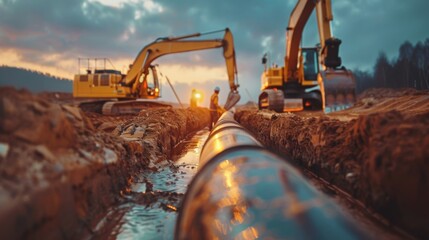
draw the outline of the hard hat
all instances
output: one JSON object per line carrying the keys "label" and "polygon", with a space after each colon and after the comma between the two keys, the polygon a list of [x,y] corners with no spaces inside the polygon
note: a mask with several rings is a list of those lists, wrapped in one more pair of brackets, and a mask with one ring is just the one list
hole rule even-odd
{"label": "hard hat", "polygon": [[220,87],[216,86],[214,90],[214,91],[219,92],[220,91]]}

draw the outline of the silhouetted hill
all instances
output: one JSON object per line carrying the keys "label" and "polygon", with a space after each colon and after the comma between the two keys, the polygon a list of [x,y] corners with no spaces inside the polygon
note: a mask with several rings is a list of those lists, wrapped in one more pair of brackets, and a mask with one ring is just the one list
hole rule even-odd
{"label": "silhouetted hill", "polygon": [[35,93],[47,91],[54,92],[72,92],[72,81],[65,79],[63,79],[38,72],[14,67],[4,66],[0,66],[0,86],[12,86],[18,89],[24,88],[30,91]]}

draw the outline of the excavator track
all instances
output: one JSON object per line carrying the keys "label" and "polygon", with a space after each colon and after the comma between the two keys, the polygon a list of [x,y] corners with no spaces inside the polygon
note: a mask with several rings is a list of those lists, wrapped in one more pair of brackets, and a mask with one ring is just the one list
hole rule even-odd
{"label": "excavator track", "polygon": [[105,103],[109,101],[110,100],[96,100],[88,101],[88,100],[78,104],[78,106],[82,111],[87,112],[99,113],[100,115],[102,112],[102,108]]}
{"label": "excavator track", "polygon": [[138,114],[141,110],[149,108],[172,108],[172,106],[168,104],[165,104],[160,102],[148,100],[130,100],[128,101],[110,101],[105,103],[102,107],[102,114],[105,115],[111,115],[134,114]]}
{"label": "excavator track", "polygon": [[91,112],[106,115],[115,115],[134,114],[138,114],[141,110],[149,108],[172,108],[172,106],[166,103],[155,101],[157,100],[142,100],[129,100],[123,101],[111,100],[107,100],[89,101],[80,103],[79,106],[84,112]]}

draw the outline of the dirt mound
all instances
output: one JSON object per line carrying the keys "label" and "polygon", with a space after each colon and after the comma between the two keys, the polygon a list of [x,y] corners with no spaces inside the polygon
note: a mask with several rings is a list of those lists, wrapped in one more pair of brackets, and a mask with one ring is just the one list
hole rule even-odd
{"label": "dirt mound", "polygon": [[279,114],[266,111],[237,111],[236,118],[241,124],[254,133],[259,140],[276,151],[291,158],[298,164],[310,169],[315,173],[359,199],[379,212],[392,222],[408,230],[419,237],[428,237],[429,233],[426,226],[429,221],[429,208],[426,203],[429,202],[429,180],[426,175],[429,170],[429,95],[425,92],[411,91],[407,90],[397,92],[388,90],[377,95],[372,105],[363,105],[368,96],[372,96],[371,92],[367,93],[355,107],[347,110],[326,115],[317,114],[313,115],[304,114],[300,115],[287,113]]}
{"label": "dirt mound", "polygon": [[429,91],[419,90],[418,90],[411,88],[398,89],[380,88],[372,88],[365,91],[358,96],[358,100],[364,99],[367,98],[375,98],[379,99],[390,98],[409,96],[428,95]]}
{"label": "dirt mound", "polygon": [[[2,149],[0,156],[0,222],[2,226],[1,235],[9,239],[15,239],[32,236],[38,238],[58,238],[65,232],[69,232],[71,236],[77,236],[87,230],[86,225],[104,209],[114,202],[116,196],[111,191],[119,192],[127,183],[125,172],[127,165],[125,160],[126,154],[121,139],[96,131],[92,124],[82,113],[79,109],[66,105],[52,104],[44,99],[31,94],[25,91],[15,91],[14,89],[0,88],[0,142]],[[124,166],[124,173],[111,167]],[[90,197],[95,193],[100,197]],[[67,228],[75,229],[72,233]]]}
{"label": "dirt mound", "polygon": [[420,91],[413,89],[393,90],[395,89],[369,89],[359,96],[358,101],[353,107],[346,110],[330,114],[333,116],[343,116],[347,115],[352,116],[358,116],[371,114],[375,112],[387,112],[395,110],[400,112],[408,117],[412,115],[426,114],[429,108],[429,91]]}
{"label": "dirt mound", "polygon": [[95,113],[87,113],[87,115],[97,129],[111,134],[125,140],[128,147],[140,149],[137,153],[147,152],[147,161],[155,162],[160,162],[167,159],[174,146],[187,136],[207,126],[210,120],[208,109],[202,108],[175,109],[171,108],[149,108],[140,112],[137,116],[132,115],[112,116],[105,116]]}
{"label": "dirt mound", "polygon": [[49,101],[50,102],[59,103],[63,104],[64,103],[68,103],[70,104],[76,101],[75,100],[73,97],[73,94],[68,92],[40,92],[42,93],[38,93],[37,96],[44,99]]}
{"label": "dirt mound", "polygon": [[361,186],[361,194],[364,199],[384,215],[398,224],[421,236],[429,236],[429,232],[426,227],[429,220],[429,191],[429,180],[427,176],[429,169],[429,108],[427,113],[417,116],[408,116],[397,111],[393,111],[386,113],[377,113],[359,118],[354,127],[354,139],[362,142],[363,146],[360,158],[363,162],[363,176]]}
{"label": "dirt mound", "polygon": [[120,192],[127,188],[131,177],[142,169],[152,168],[156,169],[157,162],[167,159],[172,147],[192,132],[207,126],[209,122],[209,114],[207,109],[151,109],[142,113],[138,116],[103,116],[96,114],[86,114],[79,109],[65,104],[57,104],[61,99],[48,100],[40,96],[33,95],[26,91],[18,91],[12,88],[0,88],[0,214],[1,236],[7,239],[16,239],[21,238],[58,239],[66,235],[72,238],[90,234],[94,225],[109,206],[121,200]]}

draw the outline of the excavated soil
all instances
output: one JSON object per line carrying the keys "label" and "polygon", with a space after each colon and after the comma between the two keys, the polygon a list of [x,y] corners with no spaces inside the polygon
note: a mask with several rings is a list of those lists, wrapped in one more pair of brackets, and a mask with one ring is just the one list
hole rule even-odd
{"label": "excavated soil", "polygon": [[110,206],[123,200],[122,195],[127,193],[127,189],[133,178],[142,170],[157,170],[161,163],[167,162],[173,147],[188,135],[207,126],[209,122],[209,113],[207,109],[199,108],[189,109],[155,108],[142,111],[138,115],[118,116],[104,116],[94,113],[86,113],[72,105],[73,100],[70,95],[50,94],[33,95],[24,90],[18,91],[12,88],[0,88],[0,226],[0,236],[5,239],[20,239],[24,238],[43,239],[79,238],[93,234],[95,225]]}
{"label": "excavated soil", "polygon": [[248,107],[240,108],[236,114],[236,119],[256,136],[264,145],[294,161],[298,165],[308,169],[360,200],[369,207],[382,215],[393,224],[399,226],[415,236],[423,238],[429,238],[429,230],[427,226],[429,219],[429,91],[373,89],[362,94],[354,107],[343,111],[328,114],[318,113],[285,113],[279,114],[267,111],[258,111]]}

